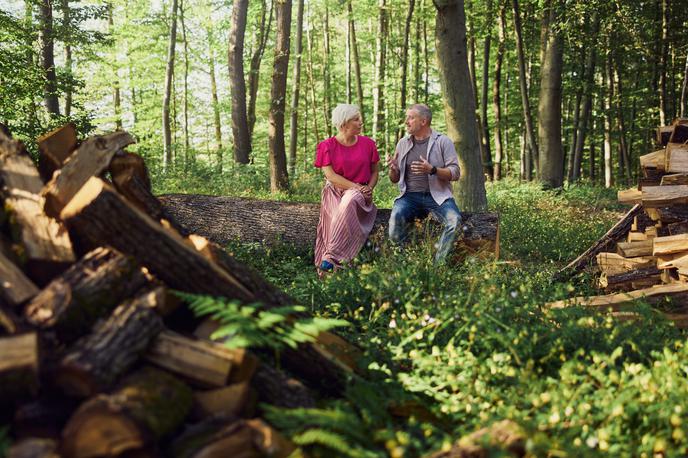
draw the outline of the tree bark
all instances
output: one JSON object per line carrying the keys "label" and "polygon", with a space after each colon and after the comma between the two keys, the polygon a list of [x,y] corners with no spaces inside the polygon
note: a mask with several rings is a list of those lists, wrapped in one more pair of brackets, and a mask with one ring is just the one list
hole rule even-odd
{"label": "tree bark", "polygon": [[186,171],[192,159],[190,156],[189,120],[188,86],[189,64],[189,49],[185,21],[185,7],[184,0],[180,0],[180,23],[182,31],[182,39],[184,46],[184,68],[183,83],[184,87],[183,102],[184,132],[184,167]]}
{"label": "tree bark", "polygon": [[41,330],[52,330],[60,342],[69,344],[90,330],[96,320],[112,311],[116,306],[142,288],[148,281],[137,263],[117,252],[106,248],[99,248],[89,253],[53,281],[29,302],[25,308],[24,315],[27,322]]}
{"label": "tree bark", "polygon": [[[519,74],[519,80],[526,134],[528,146],[527,150],[530,150],[532,157],[539,158],[539,152],[537,143],[535,137],[528,92],[525,58],[523,46],[522,31],[518,0],[512,0],[512,6],[514,17],[514,27],[516,39]],[[531,168],[526,165],[526,179],[531,180],[530,172]]]}
{"label": "tree bark", "polygon": [[661,32],[660,43],[659,82],[659,104],[660,126],[667,125],[668,120],[667,114],[668,110],[667,103],[667,78],[668,56],[669,40],[668,35],[669,23],[669,0],[661,0]]}
{"label": "tree bark", "polygon": [[304,0],[297,0],[297,13],[296,36],[295,48],[296,54],[294,65],[293,78],[292,84],[293,88],[291,105],[290,128],[289,163],[289,174],[293,176],[295,171],[297,155],[298,135],[298,123],[300,92],[301,66],[303,48],[302,44],[303,30],[303,20]]}
{"label": "tree bark", "polygon": [[604,114],[604,165],[605,187],[609,189],[612,185],[612,156],[611,133],[611,101],[613,97],[613,82],[611,64],[611,55],[609,51],[607,53],[605,69],[606,96],[603,94],[600,99],[602,106],[602,110]]}
{"label": "tree bark", "polygon": [[619,70],[618,62],[616,61],[613,69],[617,92],[616,103],[617,124],[619,133],[619,140],[626,181],[629,186],[632,181],[631,174],[632,172],[629,152],[629,148],[627,142],[624,115],[624,109],[622,101],[622,82]]}
{"label": "tree bark", "polygon": [[252,139],[256,120],[255,109],[259,83],[260,71],[260,67],[263,55],[270,32],[273,14],[274,2],[271,0],[266,22],[266,6],[265,2],[262,3],[260,24],[257,39],[258,45],[254,51],[251,61],[249,71],[249,85],[248,118],[249,135]]}
{"label": "tree bark", "polygon": [[[282,202],[230,197],[173,194],[159,197],[165,210],[189,231],[203,236],[223,246],[234,241],[269,243],[288,243],[301,252],[308,252],[314,245],[317,225],[319,217],[319,204]],[[463,236],[457,247],[465,246],[472,252],[481,246],[486,247],[490,246],[493,253],[498,249],[499,242],[497,213],[462,213],[463,221],[462,228]],[[390,214],[390,209],[379,209],[375,224],[371,233],[371,239],[384,239]]]}
{"label": "tree bark", "polygon": [[171,5],[170,31],[166,69],[166,73],[162,112],[163,134],[163,170],[166,170],[171,165],[173,156],[172,147],[171,121],[170,118],[170,101],[171,97],[174,73],[175,50],[177,30],[177,0],[172,0]]}
{"label": "tree bark", "polygon": [[688,99],[688,52],[686,55],[686,61],[684,71],[683,81],[682,86],[680,104],[680,117],[682,118],[686,116],[686,107]]}
{"label": "tree bark", "polygon": [[467,59],[466,40],[466,26],[463,0],[449,0],[441,3],[436,1],[437,14],[436,21],[436,45],[441,86],[445,95],[445,115],[449,137],[453,140],[459,155],[459,161],[462,175],[458,187],[458,200],[461,208],[470,211],[483,211],[488,208],[480,155],[480,142],[476,124],[474,98],[464,96],[472,92]]}
{"label": "tree bark", "polygon": [[547,42],[541,72],[541,84],[539,102],[539,120],[538,129],[540,146],[539,175],[539,180],[546,186],[550,188],[560,188],[563,184],[563,152],[561,136],[562,71],[563,67],[563,41],[557,28],[556,24],[561,13],[557,10],[563,5],[557,0],[553,0],[550,5],[549,16],[549,25],[547,35]]}
{"label": "tree bark", "polygon": [[69,2],[69,0],[61,0],[61,7],[63,15],[63,24],[65,36],[64,39],[65,67],[69,81],[65,88],[65,108],[64,113],[67,118],[71,116],[73,93],[73,85],[71,81],[73,77],[73,64],[71,40],[71,12]]}
{"label": "tree bark", "polygon": [[[364,120],[364,101],[363,94],[361,70],[359,52],[356,34],[355,23],[353,17],[353,13],[352,0],[348,0],[348,12],[351,47],[351,55],[354,73],[354,79],[358,106],[360,111],[362,120]],[[412,2],[415,0],[409,0]]]}
{"label": "tree bark", "polygon": [[[308,54],[307,70],[309,82],[311,101],[311,106],[313,114],[313,124],[316,141],[319,141],[320,135],[318,120],[318,114],[317,99],[315,87],[315,80],[313,64],[313,47],[311,31],[309,26],[306,31]],[[328,133],[328,137],[331,129],[331,124],[329,121],[328,123],[329,115],[328,113],[324,118],[327,126],[326,130]],[[308,22],[311,23],[310,10],[308,14],[309,18]]]}
{"label": "tree bark", "polygon": [[386,58],[387,13],[386,0],[378,0],[378,25],[376,37],[375,70],[375,79],[373,97],[373,120],[372,135],[381,151],[387,152],[387,146],[384,141],[384,135],[379,135],[380,131],[384,130],[385,122],[385,103],[384,96],[385,80]]}
{"label": "tree bark", "polygon": [[232,99],[232,125],[235,163],[248,164],[250,160],[251,148],[251,140],[248,123],[246,103],[246,86],[244,76],[243,54],[244,50],[244,41],[248,7],[248,0],[234,0],[232,14],[232,20],[229,35],[228,60]]}
{"label": "tree bark", "polygon": [[[488,115],[488,99],[489,77],[489,68],[491,41],[491,34],[492,22],[490,22],[487,28],[487,32],[484,39],[483,56],[483,64],[481,84],[481,101],[480,106],[481,114],[480,119],[482,124],[481,129],[481,135],[483,171],[488,180],[492,180],[494,172],[494,165],[492,159],[489,130]],[[493,13],[492,1],[488,1],[486,6],[487,10],[488,20],[492,21]]]}
{"label": "tree bark", "polygon": [[[323,106],[325,125],[325,130],[329,138],[332,134],[332,124],[328,121],[331,115],[330,70],[330,57],[331,51],[330,44],[329,11],[328,2],[325,2],[325,14],[323,26],[323,93]],[[319,138],[317,126],[317,112],[314,108],[313,112],[314,124],[316,127],[316,138]],[[312,76],[312,54],[309,50],[311,71]],[[315,90],[313,86],[313,101],[315,101]]]}
{"label": "tree bark", "polygon": [[402,110],[400,122],[401,126],[397,133],[397,139],[400,139],[404,134],[403,124],[407,102],[407,87],[408,65],[409,41],[411,30],[411,24],[413,17],[415,4],[415,0],[409,0],[407,13],[404,27],[403,42],[401,53],[401,69],[402,73],[401,77],[400,100],[400,109]]}
{"label": "tree bark", "polygon": [[54,41],[52,0],[42,0],[40,4],[41,20],[42,67],[45,75],[44,92],[44,100],[48,113],[54,116],[59,116],[60,112],[57,91],[57,78],[54,60]]}
{"label": "tree bark", "polygon": [[504,148],[502,140],[502,122],[501,99],[501,83],[502,65],[504,57],[506,36],[505,28],[506,16],[505,18],[506,8],[505,3],[500,1],[498,17],[498,47],[496,56],[493,87],[493,97],[492,101],[495,120],[494,130],[495,152],[493,175],[493,181],[501,180],[502,176],[502,162],[504,154],[503,151]]}
{"label": "tree bark", "polygon": [[271,189],[273,193],[287,190],[289,185],[284,138],[284,118],[286,94],[286,87],[290,48],[291,14],[292,0],[277,0],[276,10],[276,32],[277,32],[271,89],[271,103],[269,117],[269,145],[270,179]]}
{"label": "tree bark", "polygon": [[217,160],[217,171],[221,173],[223,168],[223,152],[222,137],[220,113],[215,70],[215,59],[213,47],[213,27],[212,25],[207,29],[208,39],[209,65],[209,69],[211,88],[211,93],[213,109],[213,113],[215,136]]}

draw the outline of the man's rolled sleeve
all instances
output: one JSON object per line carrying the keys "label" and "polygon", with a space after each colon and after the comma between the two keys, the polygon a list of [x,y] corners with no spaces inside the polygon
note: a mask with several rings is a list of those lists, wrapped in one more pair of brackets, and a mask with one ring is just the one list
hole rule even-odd
{"label": "man's rolled sleeve", "polygon": [[460,176],[460,169],[458,160],[458,156],[454,145],[452,141],[446,136],[442,136],[441,139],[441,145],[440,143],[443,159],[444,157],[444,167],[449,169],[451,173],[451,177],[450,181],[455,181],[459,180]]}

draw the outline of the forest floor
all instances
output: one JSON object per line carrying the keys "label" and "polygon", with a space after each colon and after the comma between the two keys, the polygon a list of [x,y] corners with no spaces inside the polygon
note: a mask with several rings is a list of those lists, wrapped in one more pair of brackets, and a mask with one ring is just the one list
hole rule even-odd
{"label": "forest floor", "polygon": [[[575,295],[595,294],[593,277],[585,274],[567,282],[554,282],[551,275],[590,246],[622,216],[626,209],[616,203],[615,191],[587,185],[573,186],[559,192],[541,191],[536,185],[507,181],[488,185],[489,209],[500,213],[501,253],[499,262],[468,259],[464,264],[437,268],[431,263],[433,241],[423,241],[400,254],[390,246],[363,250],[352,267],[318,281],[310,256],[296,254],[288,247],[265,248],[258,245],[230,245],[233,254],[259,271],[319,317],[344,319],[351,324],[337,331],[362,348],[370,378],[352,383],[343,399],[324,401],[319,408],[306,411],[273,411],[269,419],[315,456],[422,456],[448,447],[460,437],[505,418],[519,423],[528,451],[534,456],[623,456],[684,455],[688,444],[685,415],[688,410],[688,386],[685,382],[688,353],[684,334],[640,304],[643,321],[629,324],[577,308],[545,312],[542,304]],[[392,417],[384,406],[413,398],[422,399],[425,410],[412,417]],[[311,177],[291,199],[317,201],[320,177]],[[383,180],[377,193],[377,205],[388,208],[396,191]],[[260,195],[248,182],[224,193]],[[161,186],[162,193],[183,191],[169,182]],[[187,189],[183,192],[198,193],[205,189]]]}

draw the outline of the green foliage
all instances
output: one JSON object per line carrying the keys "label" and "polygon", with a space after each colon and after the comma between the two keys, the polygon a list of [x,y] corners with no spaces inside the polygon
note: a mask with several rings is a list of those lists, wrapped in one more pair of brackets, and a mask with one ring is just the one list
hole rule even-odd
{"label": "green foliage", "polygon": [[[579,308],[552,311],[541,308],[544,303],[574,295],[597,294],[586,284],[553,283],[551,274],[602,235],[621,214],[610,191],[583,185],[553,193],[528,185],[506,182],[489,186],[492,210],[501,212],[502,249],[508,260],[493,263],[470,258],[463,265],[436,267],[431,263],[432,240],[419,242],[402,253],[383,243],[378,252],[368,247],[350,267],[319,281],[308,256],[289,256],[290,249],[232,245],[235,256],[255,266],[321,317],[344,318],[352,324],[341,332],[363,349],[368,382],[352,385],[344,401],[327,402],[313,410],[269,410],[268,418],[315,456],[422,456],[488,424],[506,418],[519,423],[527,433],[527,449],[535,456],[650,456],[663,450],[666,456],[683,456],[686,449],[686,414],[688,407],[685,381],[688,356],[684,334],[644,304],[628,307],[640,315],[639,322],[621,322],[603,314]],[[431,415],[400,418],[389,416],[389,400],[410,399],[421,399]]]}
{"label": "green foliage", "polygon": [[314,341],[319,333],[331,329],[348,325],[347,321],[341,320],[299,316],[306,309],[299,305],[278,307],[266,309],[260,304],[246,304],[221,298],[176,292],[179,297],[186,301],[195,314],[200,317],[209,316],[218,322],[221,326],[210,336],[214,340],[223,340],[229,348],[262,347],[279,349],[286,346],[295,348],[301,343]]}

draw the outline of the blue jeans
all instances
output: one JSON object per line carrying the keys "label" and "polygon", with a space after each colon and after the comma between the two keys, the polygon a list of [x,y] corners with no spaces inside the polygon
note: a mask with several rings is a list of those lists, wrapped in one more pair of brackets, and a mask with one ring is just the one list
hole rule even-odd
{"label": "blue jeans", "polygon": [[430,212],[438,219],[443,226],[443,230],[435,257],[435,263],[441,263],[446,259],[452,249],[457,236],[457,229],[461,223],[461,216],[460,211],[453,198],[449,198],[439,206],[429,192],[408,192],[394,202],[389,222],[389,236],[392,241],[402,245],[408,237],[408,227],[415,218],[424,219]]}

